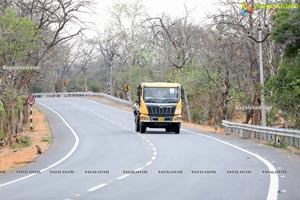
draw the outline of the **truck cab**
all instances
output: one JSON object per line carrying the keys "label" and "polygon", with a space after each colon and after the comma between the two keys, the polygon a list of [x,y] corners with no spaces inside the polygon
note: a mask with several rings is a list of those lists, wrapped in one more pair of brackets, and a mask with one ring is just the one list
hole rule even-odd
{"label": "truck cab", "polygon": [[165,132],[174,132],[179,135],[182,117],[182,100],[183,90],[179,83],[174,83],[156,82],[152,83],[146,82],[140,84],[137,88],[137,101],[135,105],[134,116],[135,114],[135,131],[142,133],[146,132],[147,127],[152,128],[165,128]]}

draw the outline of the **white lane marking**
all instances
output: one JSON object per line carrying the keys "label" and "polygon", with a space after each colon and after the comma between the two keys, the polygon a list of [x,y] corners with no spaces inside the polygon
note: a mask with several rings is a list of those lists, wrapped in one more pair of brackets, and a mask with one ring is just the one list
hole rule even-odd
{"label": "white lane marking", "polygon": [[[57,115],[70,130],[75,138],[75,142],[71,150],[62,158],[58,161],[51,165],[39,171],[42,173],[58,165],[67,159],[74,153],[77,148],[79,144],[79,139],[76,133],[73,129],[65,120],[61,115],[51,108],[45,105],[46,104],[38,103],[41,105],[45,107],[50,110]],[[34,176],[38,174],[36,173],[30,175],[11,181],[10,181],[6,183],[0,185],[0,187],[6,186],[29,178]]]}
{"label": "white lane marking", "polygon": [[103,183],[105,184],[101,184],[92,188],[88,189],[88,192],[92,192],[96,190],[104,187],[108,185],[107,183]]}
{"label": "white lane marking", "polygon": [[144,167],[141,167],[139,168],[133,171],[136,171],[134,172],[140,171],[144,169]]}
{"label": "white lane marking", "polygon": [[117,178],[117,180],[121,180],[131,175],[129,174],[125,174],[127,175],[124,175],[120,177]]}
{"label": "white lane marking", "polygon": [[148,164],[147,162],[145,166],[148,166],[152,164],[152,161],[149,161]]}
{"label": "white lane marking", "polygon": [[[242,151],[255,157],[266,165],[270,171],[276,171],[276,169],[269,161],[258,155],[249,151],[234,145],[219,139],[209,136],[191,131],[190,131],[183,129],[182,129],[183,131],[197,135],[211,139],[227,145],[232,147],[238,150]],[[270,183],[268,193],[267,200],[277,200],[278,196],[278,192],[279,184],[278,175],[274,173],[275,174],[270,173]]]}
{"label": "white lane marking", "polygon": [[[147,166],[151,165],[156,158],[157,152],[157,151],[153,143],[143,135],[139,133],[137,135],[141,137],[151,146],[153,151],[153,155],[152,160],[145,164],[144,167],[141,167],[134,171],[139,171],[143,169]],[[72,105],[80,109],[91,112],[91,113],[95,114],[105,120],[113,124],[129,131],[132,131],[132,129],[128,128],[125,126],[118,124],[120,123],[114,122],[114,121],[107,118],[94,111],[88,110],[72,103],[69,103]],[[109,106],[104,105],[100,103],[94,102],[95,101],[87,100],[89,101],[96,104],[106,107],[111,108],[116,110],[121,111],[128,113],[130,113],[131,112],[126,111],[116,108]],[[117,178],[117,180],[121,180],[131,175],[129,174],[127,174]],[[104,184],[102,184],[100,185],[92,188],[92,189],[100,186]],[[100,189],[98,188],[94,190],[93,191]],[[109,184],[107,182],[105,186]],[[136,132],[132,132],[135,133],[136,135]]]}
{"label": "white lane marking", "polygon": [[[184,131],[192,133],[198,135],[202,136],[215,140],[232,147],[237,149],[254,156],[255,157],[261,161],[268,167],[270,171],[273,170],[275,170],[275,167],[268,161],[264,159],[265,158],[267,159],[268,157],[267,156],[263,158],[262,158],[262,157],[249,151],[245,150],[241,148],[226,142],[213,137],[190,131],[189,131],[182,129]],[[272,200],[277,199],[278,194],[277,194],[279,186],[278,177],[278,175],[276,174],[270,174],[270,183],[267,200]],[[107,107],[124,112],[129,113],[131,112],[126,111],[116,108],[99,103],[96,102],[91,100],[87,100],[89,101],[96,104],[106,107]],[[153,160],[157,157],[153,156],[152,159]],[[142,134],[137,134],[140,135]]]}
{"label": "white lane marking", "polygon": [[284,178],[286,177],[283,175],[279,177]]}

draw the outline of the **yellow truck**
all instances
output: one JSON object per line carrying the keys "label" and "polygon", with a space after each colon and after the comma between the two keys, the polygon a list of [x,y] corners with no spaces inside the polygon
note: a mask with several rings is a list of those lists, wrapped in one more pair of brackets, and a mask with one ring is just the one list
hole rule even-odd
{"label": "yellow truck", "polygon": [[137,88],[137,101],[134,107],[135,123],[135,129],[137,132],[144,133],[146,132],[147,127],[152,128],[164,128],[166,132],[174,132],[179,135],[180,130],[182,115],[182,100],[184,95],[184,91],[179,83],[175,83],[155,82],[151,83],[149,82],[145,82],[140,84]]}

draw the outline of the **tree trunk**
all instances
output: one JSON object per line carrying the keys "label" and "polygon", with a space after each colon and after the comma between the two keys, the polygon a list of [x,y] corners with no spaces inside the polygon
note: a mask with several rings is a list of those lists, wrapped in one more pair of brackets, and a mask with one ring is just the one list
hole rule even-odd
{"label": "tree trunk", "polygon": [[15,103],[13,102],[9,105],[11,105],[9,113],[9,123],[8,136],[7,136],[9,139],[9,143],[11,147],[12,145],[12,139],[13,135],[15,132],[15,119],[14,115],[15,109]]}
{"label": "tree trunk", "polygon": [[[260,123],[260,110],[256,109],[253,109],[253,117],[252,124],[257,125],[261,124]],[[256,93],[260,91],[259,90],[259,89],[257,90],[253,100],[253,106],[258,107],[256,106],[260,106],[260,99],[258,94]]]}
{"label": "tree trunk", "polygon": [[184,94],[185,102],[185,106],[187,115],[187,119],[185,119],[189,122],[191,122],[191,114],[189,104],[188,98],[186,92]]}
{"label": "tree trunk", "polygon": [[24,118],[23,116],[23,123],[22,121],[23,124],[28,122],[29,117],[28,113],[29,111],[28,110],[28,106],[26,103],[24,106],[24,110],[22,111],[23,113]]}
{"label": "tree trunk", "polygon": [[228,112],[228,105],[229,103],[228,96],[231,85],[230,82],[230,70],[227,66],[226,76],[224,85],[225,87],[225,91],[222,91],[222,116],[223,114],[222,118],[223,120],[227,120],[228,118],[227,114]]}
{"label": "tree trunk", "polygon": [[87,92],[88,92],[88,86],[87,82],[88,78],[87,80],[87,75],[85,75],[84,80],[84,91]]}
{"label": "tree trunk", "polygon": [[24,117],[23,116],[23,112],[24,111],[20,110],[19,109],[18,114],[17,129],[17,133],[22,132],[23,119]]}

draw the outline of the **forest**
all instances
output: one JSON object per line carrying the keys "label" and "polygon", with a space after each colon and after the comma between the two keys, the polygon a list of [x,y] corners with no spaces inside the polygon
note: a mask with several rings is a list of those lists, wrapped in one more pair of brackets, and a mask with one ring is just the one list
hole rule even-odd
{"label": "forest", "polygon": [[[94,27],[79,17],[81,13],[93,13],[94,0],[0,0],[0,140],[11,142],[14,135],[22,131],[22,127],[28,120],[28,108],[25,98],[32,93],[47,92],[60,92],[87,91],[104,93],[132,101],[136,101],[136,86],[141,82],[165,81],[181,83],[185,89],[187,97],[184,104],[185,109],[184,113],[185,121],[212,126],[221,126],[222,120],[259,125],[261,121],[261,110],[256,108],[261,106],[261,90],[263,90],[267,109],[267,126],[300,129],[300,1],[297,8],[257,9],[245,12],[244,1],[238,0],[220,0],[221,9],[207,17],[201,24],[191,17],[192,9],[182,4],[185,11],[183,15],[175,18],[165,13],[155,16],[148,14],[142,1],[136,0],[129,3],[114,0],[110,12],[110,20],[102,31],[96,30],[97,36],[89,37],[84,33]],[[264,84],[260,83],[258,30],[260,30],[263,38],[262,49]],[[15,66],[32,66],[21,70]],[[125,91],[125,85],[131,85],[131,90]],[[254,1],[250,0],[249,6],[255,8]],[[290,1],[280,1],[286,4]]]}

